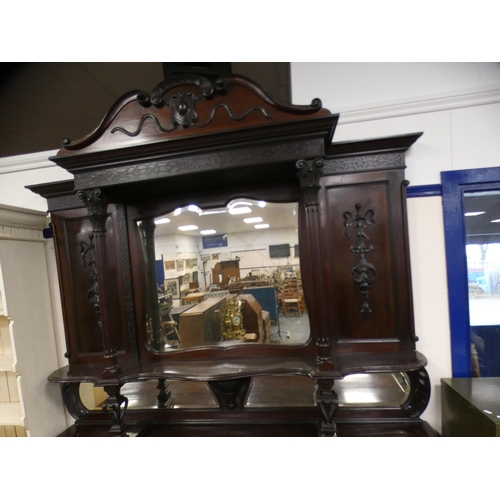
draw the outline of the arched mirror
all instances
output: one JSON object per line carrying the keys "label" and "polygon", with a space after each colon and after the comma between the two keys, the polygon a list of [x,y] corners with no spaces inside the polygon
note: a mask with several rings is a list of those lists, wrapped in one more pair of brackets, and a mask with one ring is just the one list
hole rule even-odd
{"label": "arched mirror", "polygon": [[306,343],[310,335],[309,321],[303,287],[299,254],[298,203],[274,203],[237,197],[225,205],[203,209],[194,204],[181,206],[170,212],[135,221],[140,236],[147,289],[146,327],[148,349],[157,352],[215,346],[227,346],[244,344],[299,345]]}

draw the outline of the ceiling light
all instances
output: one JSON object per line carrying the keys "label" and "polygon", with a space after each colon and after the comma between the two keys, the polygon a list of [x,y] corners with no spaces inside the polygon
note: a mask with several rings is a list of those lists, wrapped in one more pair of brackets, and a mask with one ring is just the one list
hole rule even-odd
{"label": "ceiling light", "polygon": [[200,216],[205,215],[210,215],[214,214],[227,213],[227,210],[223,209],[224,210],[216,210],[202,211],[200,214]]}
{"label": "ceiling light", "polygon": [[269,224],[256,224],[254,227],[257,229],[262,229],[269,228]]}
{"label": "ceiling light", "polygon": [[258,204],[259,207],[263,208],[265,207],[267,203],[264,201],[259,201]]}
{"label": "ceiling light", "polygon": [[468,212],[463,215],[465,216],[476,216],[486,213],[483,211],[479,211],[477,212]]}
{"label": "ceiling light", "polygon": [[215,234],[216,232],[216,230],[210,229],[208,230],[203,230],[199,232],[203,235]]}
{"label": "ceiling light", "polygon": [[242,214],[247,213],[251,213],[251,209],[248,207],[242,207],[238,208],[231,208],[229,209],[229,213],[232,215]]}
{"label": "ceiling light", "polygon": [[228,207],[231,208],[237,207],[239,205],[252,206],[253,204],[253,203],[246,201],[233,201],[228,204]]}
{"label": "ceiling light", "polygon": [[489,222],[496,223],[500,223],[500,219],[496,219]]}
{"label": "ceiling light", "polygon": [[252,218],[248,218],[244,219],[244,222],[247,223],[258,223],[263,221],[264,220],[260,217],[254,217]]}
{"label": "ceiling light", "polygon": [[194,230],[198,229],[198,227],[194,225],[188,225],[184,226],[181,226],[177,228],[182,231],[187,231]]}
{"label": "ceiling light", "polygon": [[176,216],[180,215],[182,212],[182,208],[178,208],[174,211],[173,215]]}
{"label": "ceiling light", "polygon": [[201,209],[198,206],[194,205],[189,205],[187,208],[188,211],[197,213],[201,213]]}
{"label": "ceiling light", "polygon": [[170,219],[166,218],[158,218],[160,219],[155,219],[155,221],[154,221],[156,225],[161,224],[169,223],[170,221]]}

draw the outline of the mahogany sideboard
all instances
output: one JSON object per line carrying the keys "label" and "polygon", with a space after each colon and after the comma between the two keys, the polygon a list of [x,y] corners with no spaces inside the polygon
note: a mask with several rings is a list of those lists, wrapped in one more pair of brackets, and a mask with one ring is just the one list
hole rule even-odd
{"label": "mahogany sideboard", "polygon": [[[211,79],[201,75],[180,75],[160,83],[152,92],[130,91],[115,103],[96,129],[80,140],[64,139],[62,149],[51,160],[74,175],[74,180],[28,187],[47,199],[53,225],[69,364],[50,375],[49,380],[61,385],[64,402],[76,422],[64,435],[156,436],[179,435],[276,435],[309,436],[390,435],[407,436],[436,435],[433,429],[420,418],[431,396],[425,356],[416,350],[417,337],[414,331],[406,211],[405,153],[422,133],[343,143],[331,142],[340,115],[329,112],[317,98],[310,105],[299,106],[277,101],[252,81],[235,74]],[[159,328],[151,246],[155,218],[191,203],[203,210],[223,206],[238,198],[278,203],[297,202],[301,276],[310,330],[309,339],[299,345],[224,342],[184,349],[167,349]],[[408,397],[399,405],[340,405],[335,384],[351,374],[400,374],[408,382]],[[216,405],[176,408],[169,385],[184,383],[204,383]],[[139,408],[129,403],[125,384],[157,384],[156,405]],[[108,396],[100,411],[84,407],[78,389],[83,382],[104,388]],[[251,408],[245,403],[261,381],[260,395],[272,403]],[[302,380],[306,391],[312,390],[312,404],[303,405],[292,393],[299,394]],[[272,381],[287,375],[292,385],[275,386]]]}

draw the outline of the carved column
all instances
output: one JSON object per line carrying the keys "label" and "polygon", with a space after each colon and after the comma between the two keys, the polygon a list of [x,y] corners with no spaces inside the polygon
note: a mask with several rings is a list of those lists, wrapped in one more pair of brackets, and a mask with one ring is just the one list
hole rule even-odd
{"label": "carved column", "polygon": [[338,408],[338,397],[333,388],[334,381],[330,379],[320,379],[316,381],[317,385],[316,392],[316,401],[321,413],[320,432],[320,436],[325,437],[337,437],[337,430],[334,418],[336,412]]}
{"label": "carved column", "polygon": [[147,305],[149,328],[151,328],[151,342],[154,349],[158,350],[163,348],[165,344],[163,339],[163,335],[160,318],[160,312],[158,298],[156,270],[156,266],[155,243],[154,234],[156,226],[153,219],[145,219],[141,221],[140,228],[145,249],[146,265],[146,279]]}
{"label": "carved column", "polygon": [[[323,260],[320,243],[321,239],[321,235],[319,209],[319,201],[320,181],[325,161],[321,158],[312,160],[299,160],[296,164],[300,186],[302,192],[305,209],[308,232],[308,237],[311,256],[311,260],[319,265]],[[318,355],[318,361],[321,368],[331,369],[331,344],[326,327],[327,323],[327,319],[325,316],[325,308],[322,302],[323,298],[323,294],[315,294],[314,301],[319,305],[315,309],[317,320],[317,338],[316,342]],[[322,288],[319,282],[317,287]]]}
{"label": "carved column", "polygon": [[113,290],[109,290],[108,282],[105,278],[105,272],[108,267],[108,261],[106,237],[106,223],[108,216],[107,208],[109,203],[100,189],[82,190],[78,191],[77,195],[87,207],[89,216],[92,226],[92,236],[91,240],[93,246],[97,279],[92,291],[92,303],[98,317],[98,324],[103,336],[105,371],[114,372],[118,370],[117,350],[116,346],[115,333],[110,314],[109,298],[111,293],[117,293]]}

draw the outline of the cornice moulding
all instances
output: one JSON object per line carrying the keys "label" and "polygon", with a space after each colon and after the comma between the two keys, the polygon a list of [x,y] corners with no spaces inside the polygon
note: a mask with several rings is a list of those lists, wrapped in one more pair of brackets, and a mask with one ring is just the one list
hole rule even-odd
{"label": "cornice moulding", "polygon": [[464,91],[459,94],[455,93],[439,94],[432,96],[427,96],[410,101],[406,100],[388,102],[361,106],[363,107],[335,110],[340,113],[339,125],[377,120],[396,117],[443,111],[484,105],[500,103],[500,89],[489,87],[480,90],[476,89],[472,91]]}
{"label": "cornice moulding", "polygon": [[[38,233],[42,233],[43,229],[47,226],[47,216],[45,212],[21,208],[0,204],[0,237],[11,237],[14,235],[19,236],[22,234],[24,238],[29,232],[29,238],[35,237],[39,237]],[[33,235],[37,232],[36,236]]]}
{"label": "cornice moulding", "polygon": [[26,171],[45,168],[56,167],[58,166],[56,164],[49,160],[49,157],[57,154],[58,150],[53,150],[49,151],[45,151],[15,156],[0,158],[0,174],[6,174],[15,172]]}

